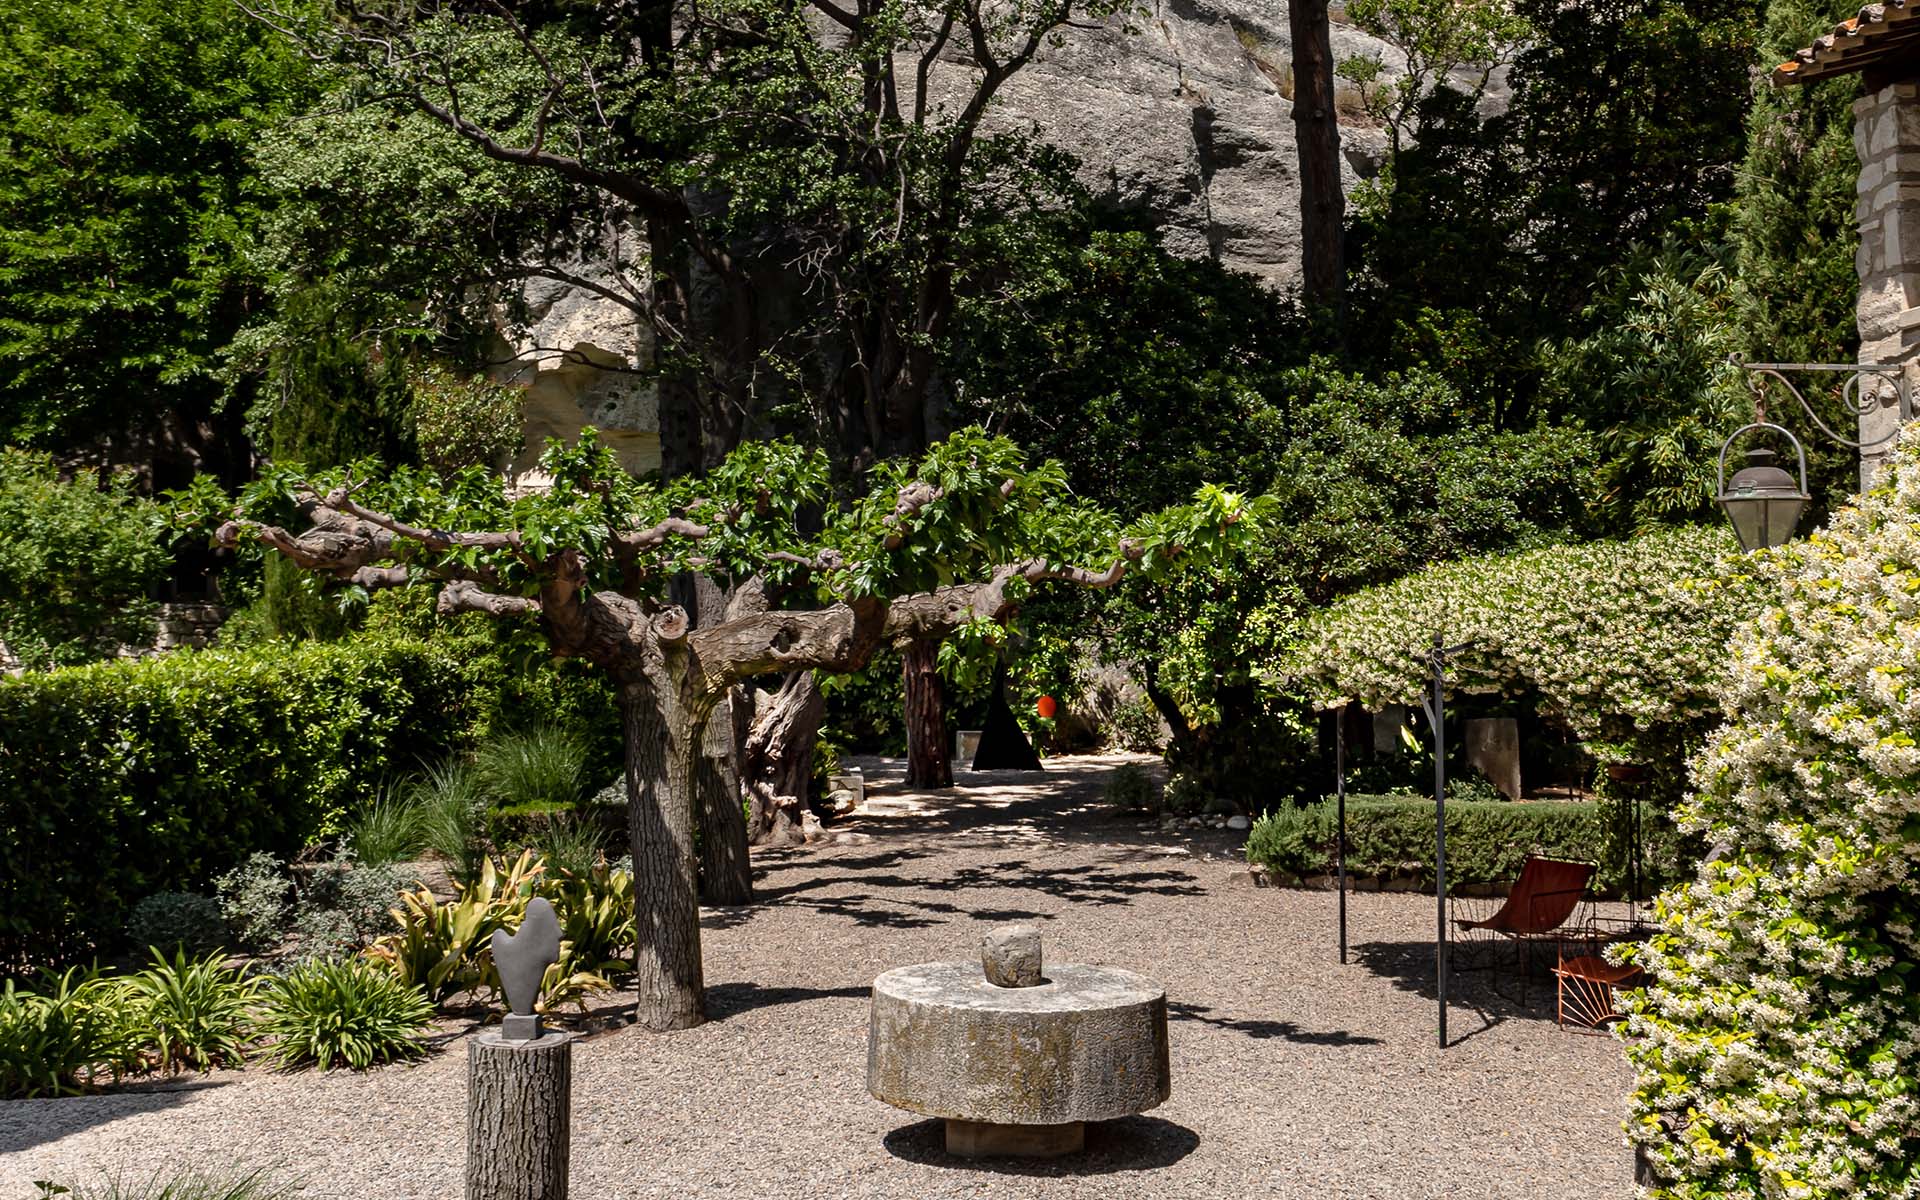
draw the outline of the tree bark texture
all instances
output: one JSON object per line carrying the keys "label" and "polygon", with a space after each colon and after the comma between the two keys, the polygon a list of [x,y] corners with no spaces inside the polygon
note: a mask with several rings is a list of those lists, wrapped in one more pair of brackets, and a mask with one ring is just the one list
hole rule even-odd
{"label": "tree bark texture", "polygon": [[954,785],[947,740],[944,685],[937,671],[938,640],[915,638],[901,644],[905,722],[908,754],[907,783],[910,787],[945,788]]}
{"label": "tree bark texture", "polygon": [[1339,132],[1335,105],[1334,62],[1330,42],[1328,0],[1291,0],[1288,9],[1291,34],[1294,93],[1292,102],[1299,162],[1303,250],[1303,297],[1312,304],[1339,305],[1344,285],[1343,237],[1344,201],[1340,175]]}
{"label": "tree bark texture", "polygon": [[804,816],[811,787],[813,751],[824,714],[824,698],[811,671],[788,672],[777,690],[759,694],[746,735],[741,761],[741,775],[752,805],[748,833],[751,844],[785,847],[805,842]]}
{"label": "tree bark texture", "polygon": [[739,777],[735,767],[731,703],[724,698],[707,720],[697,739],[689,731],[689,740],[696,740],[701,747],[696,771],[700,825],[701,897],[708,906],[736,906],[749,904],[753,901],[751,864],[748,853],[748,834]]}
{"label": "tree bark texture", "polygon": [[637,1023],[647,1029],[661,1031],[693,1027],[705,1021],[694,830],[696,795],[694,764],[699,747],[685,736],[674,736],[690,726],[679,698],[641,681],[622,686],[631,845],[635,884]]}
{"label": "tree bark texture", "polygon": [[552,1031],[531,1042],[508,1042],[495,1030],[476,1035],[469,1043],[467,1129],[466,1200],[565,1200],[568,1194],[572,1036]]}

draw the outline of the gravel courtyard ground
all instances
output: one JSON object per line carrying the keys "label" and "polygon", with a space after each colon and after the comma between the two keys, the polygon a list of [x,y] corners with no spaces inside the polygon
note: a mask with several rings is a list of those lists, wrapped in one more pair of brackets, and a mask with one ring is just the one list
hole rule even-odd
{"label": "gravel courtyard ground", "polygon": [[[1631,1165],[1619,1133],[1628,1074],[1616,1043],[1555,1028],[1550,987],[1534,982],[1530,1010],[1499,997],[1482,975],[1455,982],[1448,1050],[1435,1046],[1431,899],[1390,893],[1352,896],[1353,963],[1336,962],[1333,893],[1251,888],[1231,834],[1176,835],[1109,815],[1099,796],[1116,758],[1055,759],[1044,777],[964,773],[955,793],[901,796],[894,766],[868,763],[870,804],[826,844],[758,857],[757,906],[705,914],[711,1024],[665,1037],[623,1028],[593,1034],[576,1047],[572,1194],[581,1200],[651,1197],[1179,1197],[1593,1200],[1631,1195]],[[922,960],[971,957],[986,926],[1019,918],[1041,924],[1050,960],[1121,965],[1163,982],[1170,998],[1174,1097],[1152,1114],[1090,1128],[1084,1157],[1039,1165],[961,1162],[943,1155],[938,1125],[873,1101],[864,1090],[867,987],[881,970]],[[462,1191],[465,1040],[458,1036],[424,1063],[367,1073],[281,1074],[259,1068],[91,1097],[0,1103],[0,1200],[28,1200],[34,1179],[76,1181],[116,1170],[138,1178],[167,1166],[245,1164],[301,1180],[304,1196],[362,1200],[457,1200]]]}

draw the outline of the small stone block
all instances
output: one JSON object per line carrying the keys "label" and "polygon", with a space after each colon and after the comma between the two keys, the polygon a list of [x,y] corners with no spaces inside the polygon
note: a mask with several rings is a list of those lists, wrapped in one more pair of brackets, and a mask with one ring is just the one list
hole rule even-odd
{"label": "small stone block", "polygon": [[503,1040],[516,1042],[531,1041],[541,1038],[544,1033],[541,1017],[537,1014],[531,1015],[509,1014],[504,1017],[501,1028],[501,1036]]}
{"label": "small stone block", "polygon": [[1042,972],[1042,939],[1038,929],[1030,925],[1011,925],[993,929],[984,936],[981,943],[981,961],[988,982],[998,987],[1011,988],[1035,987],[1044,982]]}
{"label": "small stone block", "polygon": [[965,1158],[1009,1157],[1050,1158],[1081,1152],[1085,1143],[1085,1122],[1050,1125],[1005,1124],[954,1119],[945,1121],[945,1138],[947,1153]]}

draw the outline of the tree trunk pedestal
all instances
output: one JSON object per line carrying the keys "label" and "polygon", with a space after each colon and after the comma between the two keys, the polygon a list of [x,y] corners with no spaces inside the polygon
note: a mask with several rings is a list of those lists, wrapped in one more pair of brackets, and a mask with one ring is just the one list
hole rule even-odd
{"label": "tree trunk pedestal", "polygon": [[1084,1148],[1085,1123],[1081,1122],[1042,1125],[1008,1124],[950,1118],[945,1121],[945,1143],[948,1154],[965,1158],[1008,1157],[1050,1158],[1076,1153]]}
{"label": "tree trunk pedestal", "polygon": [[469,1044],[468,1149],[465,1200],[567,1200],[570,1146],[571,1035],[554,1031],[532,1041],[508,1041],[495,1029],[476,1035]]}

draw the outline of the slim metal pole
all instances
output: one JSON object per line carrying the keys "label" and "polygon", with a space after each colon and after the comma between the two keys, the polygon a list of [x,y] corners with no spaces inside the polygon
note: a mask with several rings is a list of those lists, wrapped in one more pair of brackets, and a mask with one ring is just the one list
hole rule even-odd
{"label": "slim metal pole", "polygon": [[1348,960],[1347,877],[1345,864],[1346,818],[1344,778],[1345,744],[1345,719],[1347,707],[1344,703],[1336,712],[1336,765],[1337,835],[1336,854],[1339,920],[1339,960],[1344,965]]}
{"label": "slim metal pole", "polygon": [[1442,638],[1436,633],[1433,644],[1432,669],[1433,673],[1430,718],[1434,739],[1434,787],[1436,822],[1435,890],[1437,919],[1436,968],[1438,1011],[1438,1044],[1442,1049],[1448,1045],[1447,1030],[1448,935],[1446,917],[1445,745],[1444,722],[1444,681],[1445,651]]}

